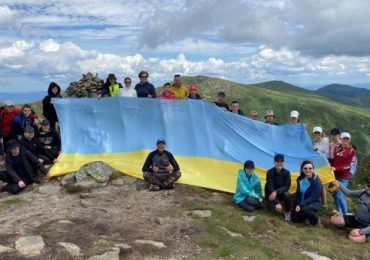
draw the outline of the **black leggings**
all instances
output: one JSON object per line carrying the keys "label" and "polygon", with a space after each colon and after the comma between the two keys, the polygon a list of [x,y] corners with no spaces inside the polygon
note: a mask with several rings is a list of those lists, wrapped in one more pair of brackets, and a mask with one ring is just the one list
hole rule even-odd
{"label": "black leggings", "polygon": [[261,202],[257,199],[253,197],[249,196],[247,196],[243,201],[237,204],[237,205],[243,209],[248,212],[252,212],[256,209],[258,209],[262,208],[262,206]]}
{"label": "black leggings", "polygon": [[306,206],[302,206],[299,212],[296,212],[295,209],[292,211],[291,217],[291,221],[296,223],[303,222],[307,219],[308,219],[311,225],[316,225],[318,222],[318,218],[316,215],[316,211],[310,208],[309,206],[305,205]]}

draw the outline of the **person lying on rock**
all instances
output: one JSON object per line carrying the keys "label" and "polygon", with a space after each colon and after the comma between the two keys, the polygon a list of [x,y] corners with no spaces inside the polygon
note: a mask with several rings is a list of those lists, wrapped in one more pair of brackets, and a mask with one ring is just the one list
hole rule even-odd
{"label": "person lying on rock", "polygon": [[156,143],[157,149],[151,152],[148,156],[146,160],[142,169],[143,173],[143,178],[150,184],[149,189],[151,191],[157,191],[161,189],[172,189],[175,187],[175,183],[181,176],[181,174],[179,166],[173,155],[169,151],[165,150],[166,146],[166,141],[163,139],[158,139]]}
{"label": "person lying on rock", "polygon": [[339,214],[335,216],[331,217],[330,222],[337,227],[347,227],[354,228],[349,235],[349,239],[354,242],[359,243],[364,243],[370,236],[370,177],[368,177],[365,187],[361,189],[353,191],[347,189],[345,185],[338,181],[335,181],[336,184],[345,195],[351,198],[358,198],[359,200],[355,215],[345,215]]}
{"label": "person lying on rock", "polygon": [[39,161],[39,160],[28,151],[20,147],[19,143],[15,140],[10,140],[7,144],[7,152],[5,160],[5,171],[0,172],[0,180],[9,184],[0,189],[1,192],[8,192],[13,194],[17,194],[24,188],[29,185],[33,183],[40,183],[39,179],[37,178],[35,169],[46,175],[47,172],[43,165]]}

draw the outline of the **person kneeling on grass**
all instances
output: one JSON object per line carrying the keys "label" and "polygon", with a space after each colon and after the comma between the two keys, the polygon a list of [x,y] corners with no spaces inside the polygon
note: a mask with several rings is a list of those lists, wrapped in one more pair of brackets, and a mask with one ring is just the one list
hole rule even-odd
{"label": "person kneeling on grass", "polygon": [[233,197],[234,201],[238,206],[247,211],[252,213],[256,209],[264,208],[262,204],[263,199],[262,190],[260,181],[258,177],[254,171],[255,167],[254,166],[254,162],[248,159],[244,164],[244,169],[240,169],[238,172],[237,185],[236,191]]}
{"label": "person kneeling on grass", "polygon": [[297,186],[295,204],[294,210],[292,212],[291,217],[291,221],[296,223],[303,222],[307,219],[309,220],[311,226],[315,226],[319,223],[319,219],[316,213],[321,207],[321,203],[320,199],[322,190],[322,184],[320,179],[318,175],[313,172],[314,166],[311,161],[306,160],[301,163],[301,171],[300,175],[297,179]]}
{"label": "person kneeling on grass", "polygon": [[5,161],[5,167],[6,171],[0,172],[0,180],[8,183],[6,186],[1,188],[1,192],[8,192],[14,194],[19,193],[22,189],[29,185],[33,183],[40,183],[39,179],[37,178],[35,169],[39,170],[43,174],[47,175],[47,172],[44,167],[37,158],[33,156],[31,152],[21,148],[19,144],[16,140],[11,140],[7,143],[8,149]]}
{"label": "person kneeling on grass", "polygon": [[351,198],[359,198],[359,202],[356,211],[355,215],[338,215],[331,217],[330,222],[334,225],[338,227],[345,227],[356,228],[350,231],[349,238],[350,240],[357,243],[364,243],[370,236],[370,177],[368,177],[367,182],[365,188],[353,191],[349,190],[343,185],[340,182],[336,181],[336,185],[339,185],[340,190],[347,196]]}
{"label": "person kneeling on grass", "polygon": [[143,177],[146,181],[150,183],[149,191],[157,191],[161,189],[172,189],[175,187],[175,183],[181,176],[181,174],[179,166],[173,155],[165,149],[166,145],[166,141],[163,139],[158,139],[156,143],[157,149],[149,154],[146,160],[142,169],[143,173]]}

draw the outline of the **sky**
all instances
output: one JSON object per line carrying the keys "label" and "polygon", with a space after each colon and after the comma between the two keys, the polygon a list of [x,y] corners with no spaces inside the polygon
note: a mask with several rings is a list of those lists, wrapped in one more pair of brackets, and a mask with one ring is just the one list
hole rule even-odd
{"label": "sky", "polygon": [[105,79],[109,73],[115,73],[120,83],[127,76],[131,77],[134,83],[138,82],[137,74],[142,70],[149,70],[149,81],[158,86],[173,79],[173,74],[212,76],[246,84],[274,80],[282,80],[302,87],[322,86],[332,83],[350,84],[355,83],[370,83],[370,32],[369,27],[370,1],[366,0],[238,0],[112,0],[108,1],[88,0],[77,1],[29,0],[0,0],[0,92],[25,92],[46,90],[52,80],[65,89],[70,82],[79,80],[83,73],[91,72]]}

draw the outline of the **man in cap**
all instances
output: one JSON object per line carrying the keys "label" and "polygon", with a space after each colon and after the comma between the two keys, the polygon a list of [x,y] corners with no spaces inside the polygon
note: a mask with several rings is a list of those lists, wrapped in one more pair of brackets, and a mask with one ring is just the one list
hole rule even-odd
{"label": "man in cap", "polygon": [[161,189],[172,189],[175,187],[175,183],[181,176],[180,168],[172,153],[166,150],[166,141],[163,139],[158,139],[156,143],[157,149],[151,152],[148,156],[144,164],[142,169],[143,173],[143,177],[146,181],[150,183],[149,191],[157,191]]}
{"label": "man in cap", "polygon": [[116,97],[118,94],[121,88],[123,88],[123,86],[119,83],[117,81],[115,74],[109,74],[103,87],[101,91],[101,96],[108,97]]}
{"label": "man in cap", "polygon": [[250,112],[250,119],[257,120],[258,116],[258,112],[253,110],[253,111]]}
{"label": "man in cap", "polygon": [[349,239],[354,242],[359,243],[364,243],[370,236],[370,177],[368,177],[364,188],[354,191],[349,190],[345,186],[338,182],[340,189],[345,195],[351,198],[358,198],[359,202],[357,205],[356,213],[353,215],[341,215],[341,214],[331,217],[330,222],[334,225],[338,227],[347,227],[354,228],[349,235]]}
{"label": "man in cap", "polygon": [[[347,132],[342,132],[340,136],[341,140],[341,144],[336,147],[334,153],[334,157],[331,161],[331,168],[334,172],[335,178],[338,182],[340,182],[342,186],[347,187],[350,177],[350,170],[357,160],[356,157],[356,151],[352,147],[351,142],[351,135]],[[334,201],[338,212],[344,215],[346,215],[348,212],[347,204],[342,191],[334,192]]]}
{"label": "man in cap", "polygon": [[290,117],[290,122],[288,123],[295,125],[295,124],[299,124],[300,123],[299,116],[299,112],[295,110],[293,110],[292,112],[291,110]]}
{"label": "man in cap", "polygon": [[33,128],[34,127],[28,126],[24,129],[24,134],[21,140],[20,139],[20,144],[22,148],[27,150],[32,153],[35,157],[39,159],[40,163],[46,164],[50,164],[54,163],[56,159],[55,158],[48,150],[44,148],[40,141],[36,138],[35,137],[35,132]]}
{"label": "man in cap", "polygon": [[47,172],[41,163],[28,151],[20,148],[19,143],[15,140],[11,140],[7,143],[8,148],[5,161],[5,171],[0,172],[0,180],[9,184],[1,188],[1,192],[8,192],[14,194],[19,193],[22,189],[31,184],[40,182],[37,177],[35,169],[46,175]]}
{"label": "man in cap", "polygon": [[174,74],[174,82],[171,87],[171,91],[174,95],[174,98],[177,99],[184,99],[188,98],[189,94],[187,87],[185,87],[182,83],[182,78],[180,74],[176,74],[175,76]]}
{"label": "man in cap", "polygon": [[44,119],[41,123],[41,128],[39,129],[38,138],[41,143],[45,149],[49,151],[53,156],[54,158],[58,158],[61,148],[61,143],[59,135],[57,131],[50,127],[50,123],[48,119]]}
{"label": "man in cap", "polygon": [[275,116],[273,110],[267,110],[264,119],[265,117],[265,123],[273,125],[277,125],[279,124],[274,121],[275,120]]}
{"label": "man in cap", "polygon": [[230,110],[228,104],[224,102],[225,94],[223,91],[219,91],[217,95],[217,98],[215,102],[213,103],[217,106],[222,108],[226,111],[229,111]]}
{"label": "man in cap", "polygon": [[[268,201],[270,209],[276,211],[280,213],[284,212],[284,216],[286,220],[290,220],[291,210],[290,212],[291,204],[291,197],[288,191],[289,191],[291,184],[290,172],[284,168],[284,157],[281,153],[274,156],[274,167],[268,170],[266,174],[265,195],[267,201]],[[283,209],[282,203],[284,203],[284,207]]]}

